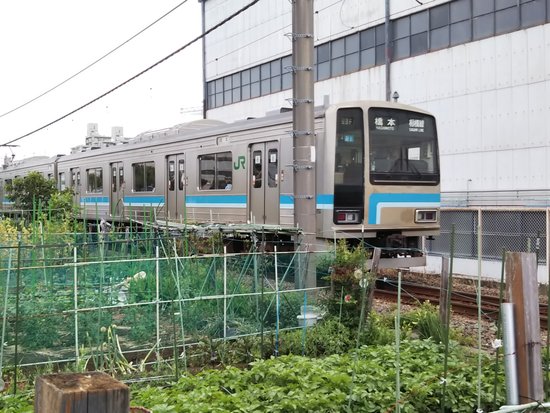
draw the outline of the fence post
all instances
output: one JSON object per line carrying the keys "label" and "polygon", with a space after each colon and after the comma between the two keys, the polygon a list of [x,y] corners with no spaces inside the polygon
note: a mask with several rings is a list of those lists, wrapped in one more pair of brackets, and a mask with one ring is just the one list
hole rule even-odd
{"label": "fence post", "polygon": [[78,368],[80,360],[79,354],[78,325],[78,278],[77,257],[77,247],[75,246],[73,250],[73,255],[74,277],[74,309],[75,331],[75,351],[76,367]]}
{"label": "fence post", "polygon": [[439,307],[439,315],[441,324],[445,326],[446,330],[448,327],[448,311],[450,299],[449,288],[449,257],[442,257],[441,280],[440,290]]}
{"label": "fence post", "polygon": [[38,377],[35,386],[35,395],[34,412],[39,413],[91,413],[96,412],[125,413],[129,412],[129,388],[124,384],[101,372],[91,372],[87,373],[53,374]]}
{"label": "fence post", "polygon": [[160,266],[159,259],[159,247],[160,246],[156,245],[155,250],[155,268],[156,286],[155,291],[156,297],[155,302],[156,300],[156,354],[157,364],[160,360],[160,351],[159,346],[160,348],[160,271],[159,264]]}
{"label": "fence post", "polygon": [[539,304],[538,295],[538,284],[536,270],[536,258],[534,253],[508,252],[506,256],[506,282],[508,301],[514,304],[515,332],[518,372],[519,391],[520,403],[528,403],[534,401],[542,401],[544,396],[542,379]]}
{"label": "fence post", "polygon": [[224,342],[227,337],[227,280],[227,246],[224,245],[223,250],[223,334]]}

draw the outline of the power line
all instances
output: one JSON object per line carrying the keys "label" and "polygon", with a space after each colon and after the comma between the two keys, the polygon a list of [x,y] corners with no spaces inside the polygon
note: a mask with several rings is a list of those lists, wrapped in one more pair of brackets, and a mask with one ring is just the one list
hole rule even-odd
{"label": "power line", "polygon": [[141,76],[155,67],[166,61],[204,37],[214,31],[259,2],[261,0],[253,0],[248,4],[235,12],[228,17],[198,36],[193,39],[181,47],[155,63],[142,71],[97,97],[79,107],[47,124],[40,127],[17,138],[11,140],[0,145],[0,146],[6,146],[27,137],[44,129],[68,117],[94,103]]}
{"label": "power line", "polygon": [[160,21],[173,12],[178,8],[187,2],[189,0],[183,0],[183,1],[150,24],[122,43],[102,56],[86,66],[73,75],[37,96],[14,108],[2,114],[0,114],[0,118],[10,114],[26,106],[53,91],[68,82],[104,59],[134,39]]}

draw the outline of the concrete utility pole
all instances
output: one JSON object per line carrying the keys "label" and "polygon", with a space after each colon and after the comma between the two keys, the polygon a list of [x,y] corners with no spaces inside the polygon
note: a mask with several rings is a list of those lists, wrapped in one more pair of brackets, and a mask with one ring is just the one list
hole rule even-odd
{"label": "concrete utility pole", "polygon": [[[316,236],[316,189],[315,185],[316,167],[314,120],[314,73],[313,69],[314,37],[314,26],[313,22],[314,8],[314,0],[292,0],[293,27],[292,31],[293,53],[293,145],[294,167],[294,203],[295,225],[303,229],[304,235],[303,240],[305,249],[313,252]],[[301,285],[307,287],[316,287],[315,270],[315,265],[309,265],[307,270],[302,272],[305,278]]]}

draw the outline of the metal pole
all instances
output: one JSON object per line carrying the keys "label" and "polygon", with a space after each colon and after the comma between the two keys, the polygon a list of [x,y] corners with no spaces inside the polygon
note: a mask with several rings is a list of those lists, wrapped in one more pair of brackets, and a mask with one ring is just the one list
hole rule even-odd
{"label": "metal pole", "polygon": [[5,384],[2,379],[3,375],[3,359],[4,345],[3,345],[5,337],[7,309],[8,303],[8,299],[10,278],[12,261],[12,250],[10,247],[9,251],[8,262],[8,266],[6,280],[6,286],[4,300],[4,304],[3,317],[1,339],[0,344],[0,390],[4,390]]}
{"label": "metal pole", "polygon": [[13,389],[14,396],[17,392],[18,362],[18,346],[19,314],[19,310],[21,274],[21,251],[22,243],[21,234],[19,231],[18,236],[17,265],[16,280],[16,297],[15,320],[15,333],[14,366]]}
{"label": "metal pole", "polygon": [[[548,207],[546,210],[546,266],[548,275],[547,284],[547,303],[550,303],[550,210]],[[550,369],[548,364],[550,359],[550,307],[547,306],[547,331],[546,354],[546,386],[546,390],[550,384]]]}
{"label": "metal pole", "polygon": [[[276,303],[276,326],[275,349],[275,354],[276,358],[279,354],[279,334],[280,320],[279,316],[280,308],[279,285],[278,272],[277,245],[274,248],[274,255],[275,277],[275,281]],[[305,318],[304,321],[305,323]]]}
{"label": "metal pole", "polygon": [[[314,248],[316,229],[316,195],[315,168],[316,160],[314,122],[314,73],[313,69],[314,37],[314,0],[295,0],[292,7],[293,19],[292,40],[293,46],[293,127],[294,189],[294,224],[303,230],[305,247],[310,251]],[[313,264],[308,272],[303,274],[305,279],[302,285],[309,287],[316,287],[315,268]]]}
{"label": "metal pole", "polygon": [[224,245],[223,250],[224,257],[223,255],[223,326],[224,330],[223,333],[224,341],[227,337],[227,247]]}
{"label": "metal pole", "polygon": [[504,356],[505,374],[507,401],[507,405],[517,405],[519,402],[519,395],[517,369],[516,350],[514,319],[514,303],[502,303],[501,308],[502,315],[503,333]]}
{"label": "metal pole", "polygon": [[402,271],[398,271],[398,295],[397,312],[395,324],[396,346],[396,410],[398,413],[401,411],[400,406],[400,385],[401,387],[400,378],[400,327],[401,297],[402,275]]}
{"label": "metal pole", "polygon": [[390,36],[390,0],[385,0],[385,27],[384,25],[385,33],[385,72],[386,94],[386,101],[390,102],[391,96],[391,50],[390,43],[391,45]]}
{"label": "metal pole", "polygon": [[80,361],[79,352],[78,327],[78,277],[77,256],[77,249],[78,248],[74,247],[73,252],[73,260],[74,270],[73,268],[74,276],[74,309],[75,315],[74,313],[75,327],[75,353],[76,363],[77,369]]}
{"label": "metal pole", "polygon": [[159,350],[160,344],[160,285],[159,272],[160,274],[159,265],[160,265],[159,258],[159,247],[158,244],[155,248],[155,254],[156,260],[155,265],[156,287],[156,356],[157,362],[159,362],[160,356]]}

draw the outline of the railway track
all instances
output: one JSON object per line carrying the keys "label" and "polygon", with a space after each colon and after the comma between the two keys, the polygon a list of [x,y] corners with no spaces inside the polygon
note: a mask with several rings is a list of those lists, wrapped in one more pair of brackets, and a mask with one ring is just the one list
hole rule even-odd
{"label": "railway track", "polygon": [[[408,282],[402,282],[401,293],[401,302],[409,304],[415,304],[420,302],[429,301],[434,304],[438,305],[440,297],[440,288],[436,287],[416,284]],[[453,290],[451,296],[451,304],[453,312],[473,317],[478,315],[478,298],[476,293],[466,292],[458,290]],[[499,297],[485,294],[480,296],[482,317],[495,321],[499,315]],[[397,300],[397,281],[393,280],[378,280],[376,285],[375,294],[376,298],[391,300]],[[540,323],[543,328],[547,325],[548,315],[548,308],[547,304],[539,304]]]}

